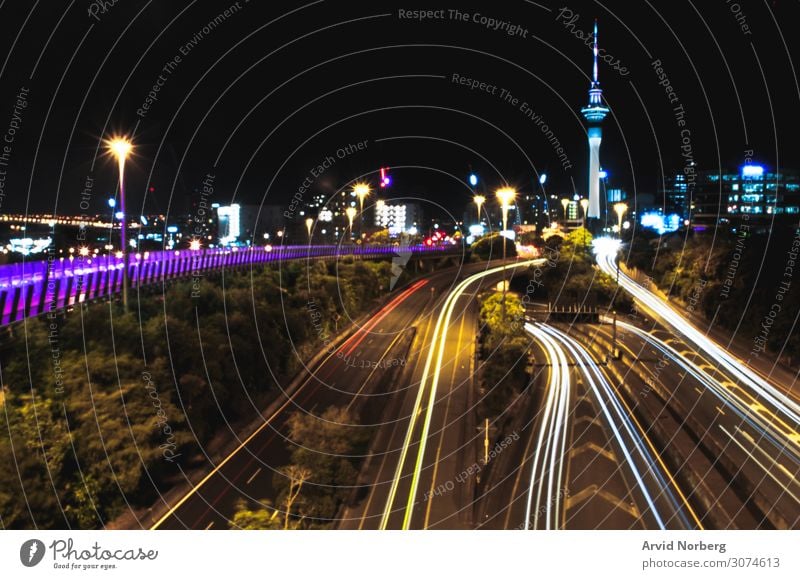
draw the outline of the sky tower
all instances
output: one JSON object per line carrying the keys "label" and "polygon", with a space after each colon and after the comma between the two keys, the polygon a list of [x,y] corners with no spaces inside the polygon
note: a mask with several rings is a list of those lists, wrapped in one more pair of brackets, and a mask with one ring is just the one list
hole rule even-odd
{"label": "sky tower", "polygon": [[600,163],[599,152],[602,139],[602,122],[609,110],[603,103],[602,92],[598,79],[598,33],[597,20],[594,25],[593,52],[593,76],[589,91],[589,104],[580,110],[587,121],[587,129],[589,148],[589,205],[587,214],[588,218],[600,218],[600,212]]}

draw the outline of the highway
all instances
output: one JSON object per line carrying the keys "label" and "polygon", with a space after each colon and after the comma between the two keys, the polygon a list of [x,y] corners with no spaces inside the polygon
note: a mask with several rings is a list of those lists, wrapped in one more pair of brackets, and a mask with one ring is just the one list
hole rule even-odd
{"label": "highway", "polygon": [[527,439],[525,446],[507,455],[490,474],[486,490],[478,499],[479,528],[498,529],[693,529],[704,527],[668,468],[658,455],[644,425],[635,419],[596,355],[566,332],[549,325],[527,322],[525,330],[534,340],[534,355],[544,363],[535,387],[543,391],[543,400],[531,399],[530,415],[536,418],[521,428]]}
{"label": "highway", "polygon": [[793,447],[794,452],[800,451],[800,434],[797,430],[800,423],[800,405],[796,399],[784,393],[782,389],[771,384],[742,360],[734,356],[695,327],[670,305],[617,269],[616,258],[620,246],[618,241],[605,238],[595,240],[594,245],[598,265],[604,272],[613,277],[618,276],[620,287],[632,295],[637,302],[656,320],[684,337],[695,350],[703,355],[731,377],[738,386],[750,390],[755,397],[771,405],[783,418],[791,431],[786,433],[786,442]]}
{"label": "highway", "polygon": [[[278,468],[288,463],[287,421],[292,412],[302,410],[318,415],[331,405],[348,407],[356,417],[356,423],[366,428],[379,421],[383,408],[397,396],[390,390],[399,384],[398,377],[404,370],[406,361],[417,357],[418,353],[408,350],[415,330],[430,317],[440,294],[446,294],[458,270],[450,269],[437,272],[395,291],[390,300],[332,352],[328,353],[299,383],[293,391],[285,393],[263,416],[257,429],[249,437],[241,438],[237,432],[230,431],[230,437],[239,443],[235,450],[217,462],[206,456],[207,474],[193,485],[185,472],[186,482],[184,488],[163,496],[152,512],[151,520],[142,521],[142,525],[154,529],[227,529],[238,499],[253,501],[271,497],[273,476]],[[486,264],[470,264],[465,271],[481,270]],[[408,388],[400,387],[400,393],[404,395]],[[393,360],[402,360],[403,364],[394,365]],[[313,478],[305,484],[315,484]]]}
{"label": "highway", "polygon": [[[649,423],[662,454],[672,456],[672,462],[677,465],[678,477],[691,485],[694,503],[700,503],[703,520],[713,528],[795,528],[800,522],[800,482],[800,469],[791,448],[778,442],[784,434],[785,425],[780,418],[756,401],[746,389],[740,388],[702,356],[693,351],[678,336],[659,328],[649,332],[631,323],[617,321],[617,347],[622,351],[622,361],[613,363],[626,386],[634,413]],[[603,325],[586,332],[584,339],[610,352],[612,333],[611,325]]]}
{"label": "highway", "polygon": [[[479,322],[476,294],[500,281],[504,268],[473,264],[458,272],[440,271],[395,292],[390,299],[265,415],[260,427],[223,460],[209,466],[207,475],[180,495],[166,497],[147,526],[164,529],[227,528],[238,499],[253,501],[271,496],[274,472],[288,461],[286,422],[293,410],[302,409],[317,415],[333,404],[351,409],[359,426],[372,429],[371,445],[363,459],[359,477],[335,523],[340,529],[625,529],[794,528],[800,519],[800,461],[793,400],[735,359],[697,352],[702,343],[675,311],[621,273],[619,282],[653,315],[666,306],[659,319],[682,328],[649,331],[629,322],[617,321],[617,344],[623,356],[606,361],[613,337],[608,318],[600,325],[525,324],[537,370],[528,390],[520,396],[513,441],[489,463],[483,462],[483,427],[478,424],[475,339]],[[597,252],[603,270],[616,275],[614,260]],[[505,275],[533,264],[535,260],[507,264]],[[393,368],[381,362],[400,358],[407,363]]]}
{"label": "highway", "polygon": [[[392,417],[386,417],[387,425],[376,436],[372,462],[362,471],[363,483],[371,489],[363,500],[347,509],[339,527],[345,529],[463,529],[472,527],[472,500],[477,479],[478,461],[482,453],[483,434],[476,431],[475,408],[477,402],[473,380],[475,373],[475,341],[478,325],[476,293],[502,279],[503,267],[499,266],[469,276],[442,297],[436,313],[418,333],[423,354],[411,368],[407,383],[410,388],[392,409]],[[514,270],[536,264],[538,259],[507,264],[506,275],[511,276]],[[381,449],[387,449],[378,457]]]}
{"label": "highway", "polygon": [[[777,385],[770,383],[759,373],[698,330],[670,305],[620,271],[619,278],[620,286],[630,293],[645,312],[671,330],[666,332],[655,330],[649,333],[633,325],[621,323],[620,327],[644,341],[657,358],[675,364],[690,381],[698,400],[668,398],[671,405],[680,404],[687,428],[694,424],[695,434],[708,451],[718,456],[716,463],[723,463],[731,484],[735,481],[746,501],[755,505],[761,516],[754,526],[773,526],[779,528],[795,528],[800,521],[798,476],[800,464],[800,408],[795,398]],[[610,275],[617,275],[615,260],[618,244],[600,240],[595,246],[599,266]],[[662,388],[674,388],[670,381],[661,379]]]}

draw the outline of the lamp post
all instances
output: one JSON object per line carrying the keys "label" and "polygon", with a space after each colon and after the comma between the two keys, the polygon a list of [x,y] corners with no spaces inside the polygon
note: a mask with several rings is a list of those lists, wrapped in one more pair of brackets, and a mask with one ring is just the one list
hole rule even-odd
{"label": "lamp post", "polygon": [[309,217],[305,221],[306,226],[307,228],[309,241],[309,245],[311,245],[312,235],[313,219]]}
{"label": "lamp post", "polygon": [[356,215],[357,211],[355,207],[347,207],[345,212],[349,222],[350,233],[351,241],[353,238],[353,220]]}
{"label": "lamp post", "polygon": [[587,214],[589,203],[588,199],[585,198],[580,200],[580,205],[583,210],[583,222],[582,226],[583,230],[583,245],[585,248],[586,242],[586,224]]}
{"label": "lamp post", "polygon": [[561,204],[563,209],[564,227],[566,232],[567,227],[568,217],[567,211],[570,201],[568,198],[562,198],[561,200]]}
{"label": "lamp post", "polygon": [[478,224],[482,223],[481,209],[486,200],[485,196],[479,195],[475,195],[473,198],[474,203],[476,204],[477,210],[478,220]]}
{"label": "lamp post", "polygon": [[538,217],[539,205],[538,201],[540,196],[542,201],[541,208],[542,212],[546,217],[546,221],[547,227],[552,226],[552,217],[550,213],[550,209],[545,187],[548,177],[547,173],[541,173],[538,178],[539,188],[539,194],[536,195],[537,203],[537,228],[539,228],[540,220]]}
{"label": "lamp post", "polygon": [[506,277],[505,273],[506,269],[506,237],[508,210],[511,203],[516,198],[516,191],[512,188],[506,188],[498,189],[496,193],[497,198],[500,203],[502,211],[502,218],[503,230],[501,234],[503,238],[503,259],[502,280],[503,286],[501,308],[501,314],[503,322],[505,322],[506,312]]}
{"label": "lamp post", "polygon": [[121,232],[120,237],[123,266],[122,294],[123,304],[123,309],[127,314],[128,308],[128,293],[129,279],[128,264],[127,225],[126,221],[127,217],[124,181],[124,172],[125,162],[133,147],[131,142],[125,138],[114,138],[108,142],[109,152],[117,158],[119,173],[119,184],[120,226]]}
{"label": "lamp post", "polygon": [[370,189],[368,185],[364,183],[359,183],[354,186],[354,192],[358,198],[359,202],[359,210],[360,222],[359,235],[363,234],[363,213],[364,199],[370,194]]}
{"label": "lamp post", "polygon": [[[618,218],[618,230],[620,241],[622,237],[622,221],[624,216],[628,209],[627,204],[621,202],[614,204],[613,208]],[[615,360],[618,356],[618,353],[616,345],[617,343],[616,310],[613,310],[613,317],[612,340],[612,356]],[[620,266],[621,256],[618,256],[616,260],[616,278],[617,294],[619,291]]]}
{"label": "lamp post", "polygon": [[614,204],[613,208],[618,218],[618,229],[619,237],[621,240],[622,234],[622,221],[624,216],[628,209],[628,205],[621,202]]}

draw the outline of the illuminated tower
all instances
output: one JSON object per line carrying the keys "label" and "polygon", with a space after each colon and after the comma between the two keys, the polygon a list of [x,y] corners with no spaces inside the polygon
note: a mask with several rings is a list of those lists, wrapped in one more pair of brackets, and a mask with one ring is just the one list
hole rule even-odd
{"label": "illuminated tower", "polygon": [[593,76],[589,91],[589,104],[580,110],[587,121],[587,129],[589,148],[589,196],[588,218],[600,218],[600,161],[599,154],[602,137],[602,131],[601,124],[609,109],[603,105],[602,92],[598,79],[598,32],[597,23],[595,20],[593,44]]}

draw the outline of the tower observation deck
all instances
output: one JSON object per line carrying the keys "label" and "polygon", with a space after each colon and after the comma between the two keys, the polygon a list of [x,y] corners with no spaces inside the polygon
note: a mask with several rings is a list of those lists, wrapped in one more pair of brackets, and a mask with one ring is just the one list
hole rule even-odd
{"label": "tower observation deck", "polygon": [[610,110],[603,103],[602,92],[598,78],[598,26],[595,20],[593,43],[593,74],[589,92],[589,104],[582,108],[581,112],[587,122],[587,130],[589,149],[589,184],[588,191],[589,205],[587,213],[587,218],[600,218],[600,212],[600,147],[602,139],[602,122]]}

